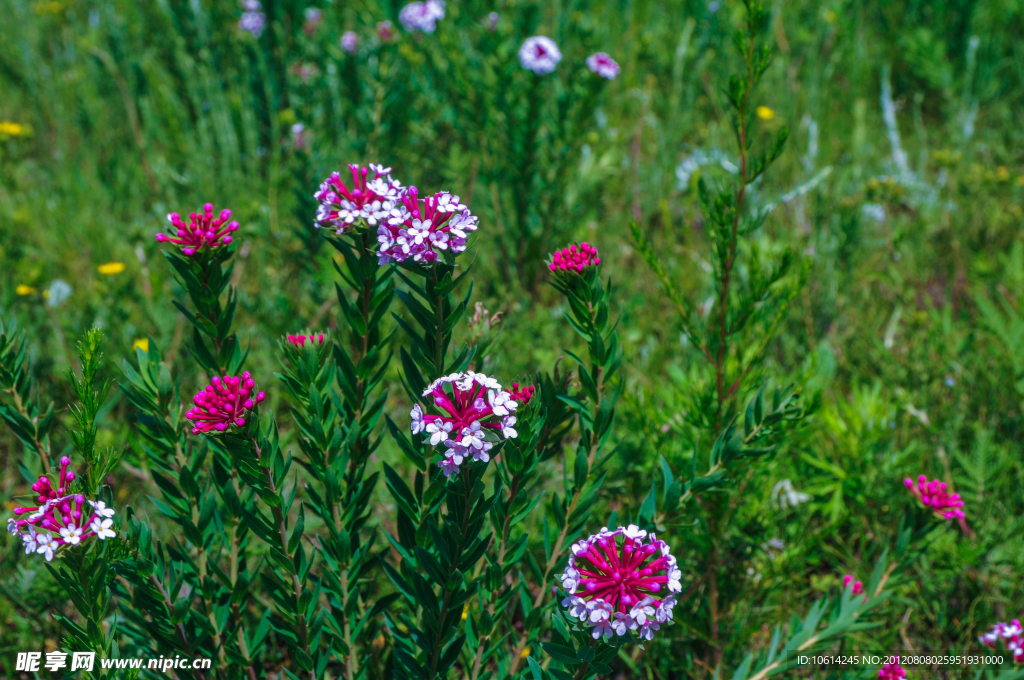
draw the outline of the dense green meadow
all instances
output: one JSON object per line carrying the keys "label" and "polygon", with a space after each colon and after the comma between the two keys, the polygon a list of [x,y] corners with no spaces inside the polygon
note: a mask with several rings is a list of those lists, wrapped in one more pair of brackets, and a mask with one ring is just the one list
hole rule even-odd
{"label": "dense green meadow", "polygon": [[[1014,0],[796,0],[772,3],[762,40],[773,56],[741,116],[754,153],[789,133],[779,159],[748,187],[736,220],[758,219],[736,247],[734,312],[752,324],[724,345],[714,344],[722,297],[718,227],[700,187],[728,187],[742,172],[728,77],[748,69],[732,39],[747,15],[740,0],[449,1],[434,33],[403,29],[398,0],[323,0],[312,19],[304,0],[264,0],[265,28],[257,38],[238,27],[243,5],[227,0],[0,0],[0,302],[5,352],[24,330],[27,391],[13,386],[4,355],[0,403],[10,414],[27,394],[37,416],[56,404],[46,448],[78,469],[73,383],[84,367],[75,346],[92,325],[104,332],[98,377],[116,382],[95,413],[97,462],[124,453],[98,484],[120,513],[118,559],[129,559],[138,540],[123,509],[129,506],[190,571],[198,547],[166,511],[166,472],[139,426],[125,366],[163,357],[174,404],[187,404],[211,375],[197,359],[187,291],[156,239],[172,211],[185,215],[210,201],[238,221],[228,285],[238,288],[233,327],[280,429],[280,450],[295,457],[285,490],[316,486],[296,414],[306,402],[287,391],[284,336],[309,329],[342,340],[353,330],[334,288],[353,263],[314,226],[320,181],[349,164],[381,163],[406,185],[458,194],[480,221],[455,271],[465,272],[451,348],[476,347],[469,366],[508,383],[543,384],[544,406],[568,427],[537,464],[528,494],[543,498],[512,525],[528,553],[494,582],[515,595],[495,609],[480,565],[466,606],[467,648],[439,678],[585,678],[545,652],[559,607],[547,593],[558,581],[544,563],[567,514],[559,501],[594,492],[585,522],[562,532],[558,547],[612,525],[637,523],[671,544],[684,578],[674,617],[650,642],[622,644],[601,678],[744,678],[801,627],[818,599],[838,597],[847,573],[884,593],[856,627],[815,650],[978,655],[981,634],[1024,613],[1024,46],[1024,5]],[[391,277],[397,293],[380,322],[383,410],[367,437],[367,518],[358,531],[371,543],[353,610],[369,616],[347,645],[359,669],[338,649],[346,624],[325,623],[324,677],[413,678],[394,669],[412,620],[429,617],[393,576],[416,556],[399,545],[409,509],[395,498],[425,469],[387,426],[408,433],[412,391],[411,272]],[[584,406],[601,403],[573,359],[589,347],[564,316],[575,311],[551,282],[548,253],[581,240],[597,246],[622,362],[615,367],[614,426],[585,463],[574,452],[593,436]],[[0,678],[18,678],[16,652],[76,648],[54,613],[86,625],[47,563],[6,532],[0,540]],[[267,610],[271,626],[253,663],[218,662],[216,645],[193,651],[213,658],[219,677],[281,678],[307,675],[287,639],[269,571],[279,569],[264,544],[248,536],[252,594],[231,617],[255,630]],[[722,431],[755,400],[791,384],[801,409],[760,449],[716,467],[713,449]],[[174,650],[138,636],[145,620],[123,615],[135,582],[113,566],[106,583],[115,603],[99,619],[123,657],[173,655]],[[6,426],[0,430],[0,502],[6,519],[43,472],[33,448]],[[919,505],[903,483],[921,474],[944,481],[964,499],[965,521],[941,520],[911,537],[906,524]],[[304,521],[314,591],[325,560],[319,553],[323,523],[303,490],[290,505],[289,523]],[[555,73],[540,77],[519,65],[522,40],[538,33],[555,39],[563,55]],[[907,670],[909,677],[1015,677],[1024,664]],[[878,677],[878,667],[782,669],[796,677]],[[590,72],[583,61],[598,50],[613,56],[622,71],[611,81]],[[174,622],[205,614],[195,592],[185,589]],[[492,617],[502,622],[488,642],[498,654],[473,656]],[[330,584],[311,597],[341,610]],[[359,38],[353,51],[339,42],[348,30]],[[566,399],[548,399],[563,377]],[[492,461],[483,484],[495,492]]]}

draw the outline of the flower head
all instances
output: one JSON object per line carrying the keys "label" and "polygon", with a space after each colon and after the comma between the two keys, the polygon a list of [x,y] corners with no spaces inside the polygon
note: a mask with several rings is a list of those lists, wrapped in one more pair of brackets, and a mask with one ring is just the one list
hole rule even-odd
{"label": "flower head", "polygon": [[291,125],[292,143],[293,147],[297,149],[305,149],[308,145],[308,135],[304,124],[298,122]]}
{"label": "flower head", "polygon": [[322,345],[324,341],[324,333],[312,334],[309,335],[295,334],[287,336],[287,341],[296,347],[300,349],[304,347],[307,340],[311,346],[318,345]]}
{"label": "flower head", "polygon": [[350,30],[342,35],[340,42],[341,48],[345,51],[351,54],[356,52],[358,44],[358,37],[356,33]]}
{"label": "flower head", "polygon": [[405,29],[410,31],[418,30],[428,33],[434,33],[436,26],[436,22],[445,17],[445,2],[441,0],[427,0],[423,2],[413,2],[403,7],[399,15],[399,20]]}
{"label": "flower head", "polygon": [[442,461],[438,463],[447,478],[458,473],[460,465],[468,459],[487,463],[494,444],[505,439],[515,438],[518,434],[513,427],[516,421],[510,414],[517,410],[519,403],[494,379],[478,372],[453,373],[434,381],[423,393],[423,397],[432,397],[437,414],[426,413],[418,403],[411,412],[413,434],[424,433],[431,446],[445,445]]}
{"label": "flower head", "polygon": [[233,241],[232,233],[237,230],[239,225],[236,221],[230,221],[231,211],[226,209],[222,210],[218,217],[214,217],[214,206],[208,202],[204,207],[204,212],[200,214],[194,212],[189,214],[189,222],[185,223],[177,213],[168,213],[167,218],[175,230],[170,236],[160,232],[156,236],[157,242],[168,242],[180,245],[184,255],[191,256],[205,246],[214,248],[229,244]]}
{"label": "flower head", "polygon": [[304,11],[305,21],[303,29],[307,36],[311,37],[314,35],[322,21],[323,15],[322,10],[315,8],[308,8]]}
{"label": "flower head", "polygon": [[627,630],[636,631],[642,639],[650,640],[661,625],[671,620],[675,601],[674,594],[681,591],[681,572],[667,544],[634,524],[611,532],[606,529],[572,546],[573,554],[561,576],[562,586],[569,594],[562,602],[572,615],[594,628],[591,635],[595,638],[625,635]]}
{"label": "flower head", "polygon": [[[107,507],[103,501],[86,500],[83,494],[70,492],[70,485],[76,478],[75,472],[69,471],[70,459],[66,456],[60,460],[60,470],[56,488],[49,477],[40,477],[31,487],[40,505],[36,507],[14,507],[14,516],[7,520],[8,530],[22,539],[26,554],[41,554],[49,562],[65,545],[79,545],[94,537],[103,540],[116,536],[113,526],[114,510]],[[99,531],[93,526],[98,524]]]}
{"label": "flower head", "polygon": [[[397,207],[403,192],[402,184],[390,177],[391,168],[371,164],[368,168],[349,164],[352,177],[352,187],[345,183],[337,171],[322,183],[315,197],[320,203],[317,212],[317,227],[328,224],[336,228],[337,235],[343,233],[348,227],[375,226],[382,223]],[[374,177],[369,178],[372,169]]]}
{"label": "flower head", "polygon": [[265,25],[265,15],[260,10],[262,5],[256,0],[243,0],[242,4],[244,11],[239,22],[239,29],[251,33],[255,38],[259,38]]}
{"label": "flower head", "polygon": [[960,498],[960,494],[950,494],[947,490],[947,484],[938,480],[929,481],[925,475],[919,475],[916,485],[909,477],[904,480],[904,484],[923,505],[931,510],[938,516],[945,519],[964,518],[965,514],[962,509],[964,503]]}
{"label": "flower head", "polygon": [[587,58],[586,62],[591,71],[602,77],[609,79],[614,79],[620,71],[619,65],[607,54],[603,52],[598,52]]}
{"label": "flower head", "polygon": [[992,630],[979,638],[980,642],[995,650],[997,641],[1003,640],[1007,649],[1013,656],[1016,663],[1024,663],[1024,630],[1019,619],[1015,619],[1008,624],[1001,622],[995,624]]}
{"label": "flower head", "polygon": [[898,680],[906,677],[906,672],[899,664],[891,663],[886,663],[879,671],[879,678],[882,680]]}
{"label": "flower head", "polygon": [[757,116],[763,120],[768,121],[774,119],[776,113],[770,108],[764,105],[756,107],[756,112]]}
{"label": "flower head", "polygon": [[233,425],[240,427],[245,425],[245,415],[255,409],[257,404],[266,398],[263,392],[255,392],[255,383],[249,372],[244,372],[241,377],[213,377],[208,385],[195,396],[193,400],[195,407],[186,412],[185,417],[193,422],[192,434],[207,433],[211,431],[223,432]]}
{"label": "flower head", "polygon": [[98,266],[97,271],[101,274],[110,276],[119,274],[126,270],[126,265],[121,262],[109,262]]}
{"label": "flower head", "polygon": [[517,382],[513,382],[510,392],[511,398],[521,405],[527,405],[535,393],[535,387],[531,385],[527,386],[522,386]]}
{"label": "flower head", "polygon": [[557,44],[549,38],[544,36],[533,36],[525,40],[519,51],[520,61],[523,67],[538,74],[546,74],[554,71],[562,56]]}
{"label": "flower head", "polygon": [[381,265],[393,261],[401,262],[410,259],[417,263],[427,264],[438,261],[441,251],[450,250],[453,254],[466,251],[468,235],[477,229],[478,218],[470,213],[469,209],[460,202],[460,197],[443,191],[419,200],[416,187],[409,187],[377,229],[379,246],[378,257]]}
{"label": "flower head", "polygon": [[599,265],[601,261],[597,249],[586,242],[582,242],[579,246],[573,245],[555,252],[548,266],[552,272],[567,271],[583,272],[585,268]]}
{"label": "flower head", "polygon": [[391,21],[387,20],[377,23],[377,29],[380,40],[387,41],[392,38],[393,34]]}
{"label": "flower head", "polygon": [[20,136],[24,131],[24,125],[10,121],[0,121],[0,134],[11,136]]}

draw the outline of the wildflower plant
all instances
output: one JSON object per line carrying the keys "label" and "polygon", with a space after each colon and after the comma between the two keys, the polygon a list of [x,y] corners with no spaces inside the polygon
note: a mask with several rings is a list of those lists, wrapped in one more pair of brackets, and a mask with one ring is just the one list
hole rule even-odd
{"label": "wildflower plant", "polygon": [[[482,22],[464,13],[438,25],[437,33],[413,46],[428,67],[425,72],[433,88],[444,94],[452,115],[456,138],[461,148],[472,150],[473,164],[458,186],[466,204],[493,230],[488,260],[496,266],[506,284],[520,281],[530,289],[537,289],[544,276],[533,264],[569,237],[568,228],[585,208],[583,197],[568,202],[576,178],[574,173],[582,154],[583,140],[597,130],[595,113],[610,82],[611,71],[602,66],[600,74],[587,64],[588,52],[580,50],[591,38],[577,23],[566,19],[554,26],[543,27],[533,6],[507,8],[496,23]],[[584,4],[565,7],[562,16],[568,17]],[[602,63],[610,69],[612,60]]]}

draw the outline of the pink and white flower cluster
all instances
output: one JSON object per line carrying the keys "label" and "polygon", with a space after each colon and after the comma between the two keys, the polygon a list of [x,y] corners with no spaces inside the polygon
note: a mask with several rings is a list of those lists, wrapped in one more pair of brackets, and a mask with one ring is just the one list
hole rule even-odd
{"label": "pink and white flower cluster", "polygon": [[598,533],[573,545],[568,564],[560,578],[568,595],[561,603],[572,615],[593,628],[592,635],[594,639],[625,635],[627,631],[637,631],[642,640],[651,640],[655,631],[673,618],[672,610],[676,603],[675,594],[681,592],[681,571],[667,544],[634,524],[611,531],[604,527]]}
{"label": "pink and white flower cluster", "polygon": [[938,480],[929,481],[925,475],[919,475],[916,485],[909,477],[904,480],[904,484],[923,505],[931,510],[937,515],[945,519],[959,518],[963,519],[965,515],[962,509],[964,505],[959,494],[950,494],[947,490],[947,484]]}
{"label": "pink and white flower cluster", "polygon": [[995,650],[997,641],[1003,640],[1008,650],[1013,656],[1015,662],[1024,664],[1024,630],[1019,619],[1015,619],[1009,623],[996,623],[992,630],[979,638],[979,641]]}
{"label": "pink and white flower cluster", "polygon": [[214,248],[231,243],[234,238],[230,235],[240,227],[236,221],[230,221],[231,211],[226,209],[222,210],[218,218],[213,216],[213,204],[206,203],[202,214],[190,213],[189,223],[185,223],[177,213],[169,213],[166,217],[175,229],[174,235],[169,236],[163,233],[156,234],[156,241],[174,243],[180,245],[184,255],[191,256],[204,246]]}
{"label": "pink and white flower cluster", "polygon": [[[314,197],[321,203],[317,210],[316,227],[326,223],[335,226],[337,234],[341,234],[349,227],[369,226],[374,227],[390,216],[398,207],[404,190],[401,183],[391,178],[391,168],[372,164],[367,168],[353,164],[348,166],[352,174],[352,186],[346,185],[338,172],[332,173],[330,177],[323,181]],[[369,178],[371,169],[375,176]]]}
{"label": "pink and white flower cluster", "polygon": [[453,254],[466,251],[468,235],[478,229],[478,219],[460,201],[460,197],[443,191],[419,200],[416,187],[409,187],[401,196],[399,201],[378,227],[379,263],[384,264],[392,261],[401,262],[410,259],[418,263],[428,264],[439,260],[441,251],[450,250]]}
{"label": "pink and white flower cluster", "polygon": [[579,246],[573,245],[555,252],[549,265],[549,269],[554,272],[563,271],[574,271],[580,274],[585,268],[599,265],[601,261],[597,249],[586,242],[582,242]]}
{"label": "pink and white flower cluster", "polygon": [[211,380],[211,384],[199,392],[193,399],[195,406],[184,414],[193,423],[192,434],[206,433],[211,431],[224,432],[232,425],[239,427],[245,426],[245,415],[250,412],[265,399],[265,392],[254,393],[256,385],[249,372],[244,372],[241,377],[222,377],[214,376]]}
{"label": "pink and white flower cluster", "polygon": [[563,57],[556,43],[546,36],[533,36],[525,40],[519,51],[520,61],[523,67],[541,75],[553,72]]}
{"label": "pink and white flower cluster", "polygon": [[886,663],[879,671],[879,676],[881,680],[900,680],[906,677],[906,672],[899,664],[893,663]]}
{"label": "pink and white flower cluster", "polygon": [[484,374],[469,371],[462,373],[456,373],[437,379],[425,389],[422,396],[432,396],[438,415],[426,413],[419,403],[411,410],[411,430],[414,435],[423,433],[432,446],[444,445],[447,450],[444,459],[438,463],[447,478],[458,473],[461,465],[468,459],[487,463],[494,444],[503,440],[517,437],[515,413],[520,403],[494,379]]}
{"label": "pink and white flower cluster", "polygon": [[619,64],[607,54],[603,52],[598,52],[587,58],[586,62],[589,69],[600,76],[609,79],[614,79],[620,71]]}
{"label": "pink and white flower cluster", "polygon": [[15,516],[28,515],[24,519],[8,518],[8,530],[22,539],[26,554],[41,554],[49,562],[62,547],[69,545],[79,545],[93,537],[103,540],[116,536],[113,526],[114,510],[107,507],[103,501],[86,500],[83,494],[68,494],[68,487],[76,477],[74,472],[68,470],[71,460],[66,456],[60,459],[61,466],[58,487],[54,489],[51,480],[43,475],[31,487],[38,495],[39,507],[14,507]]}
{"label": "pink and white flower cluster", "polygon": [[445,2],[441,0],[427,0],[423,2],[413,2],[403,7],[399,14],[399,20],[408,31],[418,30],[428,33],[433,33],[436,28],[436,22],[445,17]]}

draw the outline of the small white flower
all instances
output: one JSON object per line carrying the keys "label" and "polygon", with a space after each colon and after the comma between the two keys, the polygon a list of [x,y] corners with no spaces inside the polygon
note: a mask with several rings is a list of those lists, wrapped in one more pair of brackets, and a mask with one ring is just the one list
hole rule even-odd
{"label": "small white flower", "polygon": [[569,608],[569,614],[577,618],[581,621],[584,621],[588,618],[589,614],[586,601],[579,597],[571,595],[563,599],[562,606]]}
{"label": "small white flower", "polygon": [[65,542],[71,545],[77,545],[81,540],[81,534],[83,533],[83,529],[72,524],[59,530],[59,533]]}
{"label": "small white flower", "polygon": [[575,593],[578,586],[579,585],[580,575],[579,571],[569,565],[564,571],[560,578],[561,578],[563,588],[569,593]]}
{"label": "small white flower", "polygon": [[93,501],[91,500],[87,502],[94,508],[94,512],[101,517],[114,517],[115,512],[112,508],[108,508],[104,501]]}
{"label": "small white flower", "polygon": [[652,605],[654,601],[650,596],[644,598],[633,606],[629,612],[630,616],[634,618],[638,624],[643,625],[647,621],[648,617],[653,617],[657,611]]}
{"label": "small white flower", "polygon": [[30,533],[22,535],[21,537],[24,543],[25,553],[30,554],[36,553],[38,548],[37,538],[38,536],[30,526]]}
{"label": "small white flower", "polygon": [[107,538],[112,538],[116,536],[116,532],[112,530],[113,520],[94,517],[90,525],[90,528],[100,540],[104,540]]}
{"label": "small white flower", "polygon": [[489,452],[494,446],[491,442],[484,441],[482,449],[474,450],[473,457],[474,461],[484,462],[484,463],[488,462],[490,457]]}
{"label": "small white flower", "polygon": [[641,530],[636,524],[630,524],[629,526],[622,530],[622,534],[626,537],[634,540],[643,539],[647,534],[646,530]]}
{"label": "small white flower", "polygon": [[45,555],[46,562],[52,561],[54,551],[60,547],[60,545],[50,533],[37,535],[37,539],[38,546],[36,550],[37,554]]}
{"label": "small white flower", "polygon": [[12,518],[8,518],[7,529],[10,533],[14,534],[18,533],[19,529],[16,518],[10,517]]}
{"label": "small white flower", "polygon": [[479,421],[474,421],[468,426],[463,428],[461,432],[462,437],[461,444],[467,448],[482,449],[483,447],[485,434],[482,430],[481,425]]}
{"label": "small white flower", "polygon": [[448,439],[448,434],[453,428],[453,423],[436,420],[427,424],[425,430],[430,436],[430,443],[435,446]]}
{"label": "small white flower", "polygon": [[610,624],[616,634],[619,636],[625,635],[627,630],[636,630],[638,626],[637,622],[628,615],[621,612],[616,612],[613,619]]}
{"label": "small white flower", "polygon": [[596,624],[609,620],[613,612],[613,606],[601,598],[597,598],[587,603],[587,608],[589,611],[589,620],[591,624]]}
{"label": "small white flower", "polygon": [[452,458],[457,465],[461,465],[464,460],[469,454],[469,450],[463,446],[456,440],[449,438],[444,442],[445,446],[449,449],[448,454],[450,458]]}
{"label": "small white flower", "polygon": [[602,52],[598,52],[587,58],[586,62],[591,71],[602,77],[609,79],[614,79],[620,70],[619,65],[608,55]]}
{"label": "small white flower", "polygon": [[518,419],[514,416],[507,416],[501,420],[501,429],[502,433],[505,438],[516,438],[518,434],[514,427]]}
{"label": "small white flower", "polygon": [[681,582],[682,572],[673,564],[668,570],[668,580],[667,585],[670,592],[677,593],[681,592]]}
{"label": "small white flower", "polygon": [[774,486],[771,493],[772,498],[780,508],[795,507],[812,499],[812,497],[808,494],[796,491],[793,487],[792,482],[788,479],[783,479]]}
{"label": "small white flower", "polygon": [[410,413],[411,419],[411,431],[413,435],[418,434],[423,431],[426,425],[423,419],[423,413],[419,404],[415,404]]}
{"label": "small white flower", "polygon": [[676,601],[674,595],[670,595],[663,600],[659,605],[655,614],[655,620],[660,623],[663,623],[672,619],[673,615],[672,608],[676,605]]}
{"label": "small white flower", "polygon": [[509,415],[510,411],[516,410],[518,406],[510,393],[506,391],[502,391],[488,390],[488,401],[491,408],[495,415],[502,416]]}

